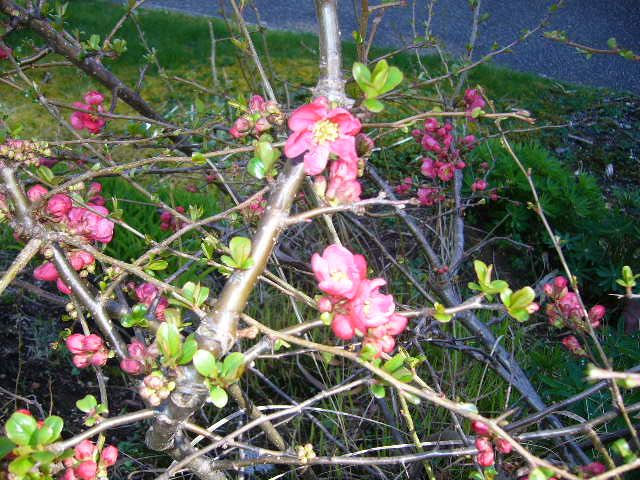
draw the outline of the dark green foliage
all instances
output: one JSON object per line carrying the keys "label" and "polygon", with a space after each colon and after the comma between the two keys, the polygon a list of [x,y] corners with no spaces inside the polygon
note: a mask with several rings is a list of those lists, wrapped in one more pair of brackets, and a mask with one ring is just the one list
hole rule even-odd
{"label": "dark green foliage", "polygon": [[[630,210],[607,201],[595,177],[584,173],[576,174],[555,158],[539,143],[513,145],[516,153],[526,168],[530,169],[545,212],[561,243],[575,274],[584,281],[605,290],[613,290],[615,276],[623,264],[635,264],[640,253],[640,229],[630,214]],[[487,229],[508,215],[508,219],[499,228],[501,233],[547,250],[551,248],[551,243],[536,213],[528,206],[533,198],[526,178],[513,160],[497,141],[490,141],[473,152],[474,164],[484,161],[491,163],[490,185],[500,187],[500,195],[508,199],[490,203],[475,212],[485,221],[490,220]],[[626,195],[627,201],[637,208],[638,201]]]}

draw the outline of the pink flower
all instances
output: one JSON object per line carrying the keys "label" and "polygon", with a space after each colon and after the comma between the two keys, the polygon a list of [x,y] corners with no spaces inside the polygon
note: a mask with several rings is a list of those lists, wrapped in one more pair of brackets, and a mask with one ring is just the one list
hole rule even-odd
{"label": "pink flower", "polygon": [[40,185],[35,185],[28,189],[27,194],[28,197],[31,202],[36,202],[45,195],[48,191],[44,186]]}
{"label": "pink flower", "polygon": [[72,364],[73,362],[74,366],[80,369],[86,368],[91,365],[91,355],[87,354],[80,354],[78,355],[74,355],[72,359]]}
{"label": "pink flower", "polygon": [[475,445],[477,449],[481,452],[489,450],[493,449],[492,448],[491,442],[489,438],[485,436],[480,436],[476,438]]}
{"label": "pink flower", "polygon": [[471,190],[474,192],[480,191],[484,191],[487,188],[488,184],[485,180],[481,179],[480,180],[476,180],[471,186]]}
{"label": "pink flower", "polygon": [[490,430],[489,427],[486,423],[479,421],[472,421],[471,426],[473,430],[477,435],[481,435],[485,436],[490,434]]}
{"label": "pink flower", "polygon": [[104,96],[98,92],[90,92],[85,95],[85,103],[80,102],[76,102],[72,105],[77,108],[83,110],[87,110],[90,112],[82,111],[77,111],[72,114],[70,120],[72,127],[78,130],[86,129],[91,133],[97,134],[103,129],[106,124],[106,119],[92,112],[102,113],[105,111],[102,103],[104,100]]}
{"label": "pink flower", "polygon": [[340,314],[339,313],[334,316],[331,326],[332,330],[337,337],[344,340],[348,340],[352,339],[355,334],[355,330],[352,324],[351,319],[348,315]]}
{"label": "pink flower", "polygon": [[437,173],[438,178],[443,181],[449,181],[453,178],[454,174],[454,165],[450,163],[445,163],[438,168]]}
{"label": "pink flower", "polygon": [[387,283],[382,278],[377,278],[372,280],[365,279],[361,281],[355,296],[350,304],[350,312],[352,318],[361,331],[365,332],[369,328],[374,328],[386,323],[395,310],[395,303],[392,295],[384,295],[378,290]]}
{"label": "pink flower", "polygon": [[97,91],[91,91],[86,94],[85,93],[84,99],[87,104],[92,105],[99,105],[103,103],[105,99],[104,95],[101,93]]}
{"label": "pink flower", "polygon": [[606,472],[606,466],[599,462],[593,462],[584,466],[580,467],[580,469],[587,477],[596,476],[602,474]]}
{"label": "pink flower", "polygon": [[430,117],[424,120],[424,129],[428,131],[433,132],[440,128],[440,125],[437,119],[433,117]]}
{"label": "pink flower", "polygon": [[572,353],[578,356],[584,356],[586,353],[582,347],[582,346],[578,339],[574,335],[570,335],[562,338],[562,344]]}
{"label": "pink flower", "polygon": [[157,288],[153,284],[145,282],[139,285],[135,290],[136,295],[139,301],[147,306],[151,304],[159,292]]}
{"label": "pink flower", "polygon": [[83,343],[85,351],[96,351],[102,348],[104,344],[102,338],[95,334],[91,334],[84,337]]}
{"label": "pink flower", "polygon": [[74,451],[74,455],[76,459],[80,461],[89,460],[93,458],[96,451],[96,447],[92,441],[88,440],[84,440],[75,447]]}
{"label": "pink flower", "polygon": [[120,368],[125,372],[132,375],[139,375],[144,371],[144,367],[142,363],[136,360],[129,358],[127,358],[120,361]]}
{"label": "pink flower", "polygon": [[263,97],[259,95],[252,95],[249,102],[249,107],[250,111],[255,113],[264,111],[265,109],[265,105],[266,103]]}
{"label": "pink flower", "polygon": [[127,347],[129,355],[133,358],[139,359],[144,359],[145,355],[147,355],[147,349],[145,345],[141,341],[137,340],[133,340],[131,344]]}
{"label": "pink flower", "polygon": [[37,280],[46,281],[53,281],[57,280],[59,276],[57,271],[54,265],[50,262],[46,262],[38,267],[34,271],[34,276]]}
{"label": "pink flower", "polygon": [[72,208],[72,203],[71,198],[66,195],[62,194],[57,194],[52,197],[48,200],[46,209],[47,213],[59,220],[65,217],[69,212]]}
{"label": "pink flower", "polygon": [[62,281],[59,277],[56,281],[56,286],[60,292],[66,295],[70,295],[72,292],[71,288]]}
{"label": "pink flower", "polygon": [[417,197],[421,205],[426,206],[431,206],[442,199],[442,196],[438,196],[438,189],[430,187],[420,187],[417,193]]}
{"label": "pink flower", "polygon": [[477,459],[478,464],[482,467],[489,467],[493,465],[495,461],[495,456],[493,450],[489,449],[490,450],[483,451],[478,454]]}
{"label": "pink flower", "polygon": [[239,117],[234,123],[232,127],[228,132],[235,138],[241,138],[247,135],[251,131],[252,125],[250,121],[243,117]]}
{"label": "pink flower", "polygon": [[357,163],[357,155],[355,147],[355,137],[361,129],[361,122],[345,109],[341,108],[330,109],[328,100],[324,97],[318,97],[311,103],[300,107],[291,114],[288,124],[293,133],[288,138],[284,148],[285,154],[288,158],[294,158],[304,154],[305,171],[309,175],[317,175],[325,169],[330,154],[334,154],[344,161]]}
{"label": "pink flower", "polygon": [[366,261],[362,255],[355,255],[345,248],[339,245],[334,244],[327,247],[323,252],[322,256],[316,253],[312,257],[312,268],[316,278],[319,283],[318,288],[328,294],[343,297],[349,299],[353,298],[357,291],[360,283],[366,276],[366,272],[367,268]]}
{"label": "pink flower", "polygon": [[103,466],[108,467],[112,466],[116,463],[118,456],[118,450],[115,446],[109,445],[103,449],[101,453],[100,462]]}
{"label": "pink flower", "polygon": [[323,313],[332,311],[333,305],[329,297],[323,297],[318,300],[318,310]]}
{"label": "pink flower", "polygon": [[434,162],[431,158],[425,157],[422,159],[421,172],[425,177],[434,179],[437,175],[437,172],[435,167]]}
{"label": "pink flower", "polygon": [[511,444],[505,439],[500,438],[495,440],[496,447],[498,451],[504,454],[510,454],[513,448]]}
{"label": "pink flower", "polygon": [[395,192],[399,195],[403,195],[407,193],[407,192],[411,190],[413,183],[413,179],[410,177],[405,177],[407,178],[403,179],[402,183],[396,186],[395,188]]}
{"label": "pink flower", "polygon": [[85,480],[92,480],[96,477],[97,469],[97,464],[93,461],[87,461],[82,463],[74,469],[75,473],[80,479]]}
{"label": "pink flower", "polygon": [[70,352],[74,354],[80,354],[85,352],[85,348],[84,341],[85,336],[81,334],[71,334],[66,340],[66,345]]}
{"label": "pink flower", "polygon": [[331,205],[336,204],[343,205],[353,203],[359,201],[362,192],[362,188],[359,181],[354,179],[352,180],[348,180],[341,177],[330,178],[326,192],[326,198]]}
{"label": "pink flower", "polygon": [[93,255],[88,252],[82,250],[78,250],[70,253],[69,258],[72,266],[77,272],[91,265],[96,261]]}
{"label": "pink flower", "polygon": [[72,468],[67,468],[61,478],[61,480],[76,480],[76,477],[74,473]]}
{"label": "pink flower", "polygon": [[108,243],[112,240],[114,231],[114,223],[101,215],[107,216],[109,212],[105,207],[99,206],[90,206],[95,213],[84,208],[74,207],[69,211],[67,225],[72,232],[78,234],[82,235],[88,239],[104,243]]}
{"label": "pink flower", "polygon": [[606,311],[605,307],[601,305],[595,305],[589,310],[588,315],[589,320],[593,327],[596,328],[600,325],[601,321],[605,315]]}
{"label": "pink flower", "polygon": [[8,47],[0,47],[0,60],[4,60],[8,58],[9,58],[12,53],[12,49]]}

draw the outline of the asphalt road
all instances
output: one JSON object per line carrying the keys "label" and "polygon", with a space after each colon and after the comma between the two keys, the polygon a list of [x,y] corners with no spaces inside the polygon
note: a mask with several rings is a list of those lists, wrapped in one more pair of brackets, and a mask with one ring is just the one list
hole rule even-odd
{"label": "asphalt road", "polygon": [[[515,48],[513,52],[498,56],[494,62],[519,70],[537,73],[555,79],[640,93],[640,62],[632,62],[616,56],[600,55],[587,59],[572,48],[552,42],[537,34]],[[640,0],[566,0],[565,6],[555,14],[546,30],[566,30],[573,41],[605,49],[609,37],[615,37],[620,45],[640,54]],[[490,15],[480,28],[476,57],[488,52],[494,44],[505,45],[514,40],[523,30],[533,28],[540,22],[552,0],[482,0],[482,11]],[[432,24],[434,34],[443,40],[452,53],[462,53],[467,43],[472,17],[467,0],[438,0]],[[313,0],[255,0],[263,22],[268,28],[316,32]],[[388,9],[379,30],[377,41],[380,45],[394,46],[408,44],[412,38],[412,10],[416,13],[418,29],[427,17],[426,0],[409,0],[409,7]],[[218,16],[220,3],[215,0],[148,0],[144,5],[183,11],[195,14]],[[341,0],[339,6],[343,38],[348,38],[356,28],[353,0]],[[255,22],[248,8],[247,20]]]}

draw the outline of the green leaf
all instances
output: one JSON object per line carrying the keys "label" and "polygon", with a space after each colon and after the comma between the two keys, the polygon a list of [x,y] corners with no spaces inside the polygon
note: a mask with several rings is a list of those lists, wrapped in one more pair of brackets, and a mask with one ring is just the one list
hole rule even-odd
{"label": "green leaf", "polygon": [[225,357],[222,367],[221,372],[221,376],[227,379],[235,381],[241,375],[244,368],[245,359],[243,354],[240,352],[233,352]]}
{"label": "green leaf", "polygon": [[229,244],[229,248],[231,252],[231,255],[236,264],[240,266],[250,257],[252,244],[251,245],[251,240],[245,237],[233,237]]}
{"label": "green leaf", "polygon": [[223,408],[227,404],[228,400],[228,396],[225,390],[218,386],[214,386],[210,391],[210,395],[209,397],[212,402],[215,406],[219,408]]}
{"label": "green leaf", "polygon": [[260,158],[254,157],[248,162],[247,166],[247,170],[249,174],[258,179],[264,179],[267,170],[263,162]]}
{"label": "green leaf", "polygon": [[187,337],[182,346],[182,354],[177,362],[179,365],[183,365],[187,364],[191,362],[196,351],[198,346],[197,341],[194,334],[192,334]]}
{"label": "green leaf", "polygon": [[547,476],[542,469],[538,468],[534,468],[536,469],[531,470],[529,474],[529,480],[547,480]]}
{"label": "green leaf", "polygon": [[413,373],[405,367],[401,367],[393,372],[392,375],[398,380],[403,383],[408,383],[412,381],[413,379]]}
{"label": "green leaf", "polygon": [[358,62],[354,62],[352,69],[352,73],[355,80],[362,89],[363,85],[370,84],[371,80],[371,73],[366,65],[362,63]]}
{"label": "green leaf", "polygon": [[265,169],[265,173],[269,172],[273,166],[275,162],[280,156],[280,151],[274,147],[270,142],[266,141],[261,141],[257,144],[256,151],[256,155],[263,163]]}
{"label": "green leaf", "polygon": [[160,271],[165,270],[168,266],[168,262],[165,260],[159,259],[161,260],[155,260],[149,263],[146,267],[146,269],[156,271]]}
{"label": "green leaf", "polygon": [[385,397],[386,393],[386,391],[383,385],[379,384],[374,384],[370,386],[370,390],[374,397],[380,399]]}
{"label": "green leaf", "polygon": [[510,300],[510,308],[515,310],[524,309],[530,305],[535,299],[535,292],[532,288],[527,286],[517,291],[511,295]]}
{"label": "green leaf", "polygon": [[403,73],[396,67],[389,67],[388,73],[386,81],[382,88],[379,91],[380,94],[384,94],[392,90],[398,86],[403,80]]}
{"label": "green leaf", "polygon": [[84,397],[76,402],[76,407],[80,410],[85,413],[89,413],[96,407],[98,402],[94,396],[89,394]]}
{"label": "green leaf", "polygon": [[612,49],[612,50],[617,48],[617,43],[616,38],[612,37],[608,39],[607,44],[610,49]]}
{"label": "green leaf", "polygon": [[388,64],[385,60],[381,60],[374,69],[372,73],[372,78],[371,82],[376,90],[378,95],[380,94],[382,89],[386,83],[389,73],[389,69]]}
{"label": "green leaf", "polygon": [[16,444],[14,443],[6,437],[0,437],[0,460],[1,460],[9,454],[16,446]]}
{"label": "green leaf", "polygon": [[364,100],[362,104],[366,109],[374,113],[378,113],[384,110],[384,104],[378,100],[374,98],[369,98],[365,100]]}
{"label": "green leaf", "polygon": [[170,361],[176,359],[181,354],[182,344],[182,338],[176,325],[165,322],[158,328],[156,335],[156,340],[160,349],[166,360]]}
{"label": "green leaf", "polygon": [[218,374],[217,362],[214,356],[209,351],[205,350],[197,350],[193,356],[193,363],[197,371],[203,376],[209,378],[216,378]]}
{"label": "green leaf", "polygon": [[206,158],[203,153],[199,152],[194,152],[191,158],[193,163],[197,165],[202,165],[206,164]]}
{"label": "green leaf", "polygon": [[7,437],[14,443],[21,446],[28,445],[31,437],[37,428],[37,422],[33,417],[19,412],[15,412],[10,417],[5,426]]}
{"label": "green leaf", "polygon": [[18,477],[22,477],[28,473],[31,468],[35,465],[35,461],[31,459],[29,455],[24,455],[13,460],[9,465],[9,471]]}
{"label": "green leaf", "polygon": [[388,373],[392,373],[402,366],[406,357],[404,353],[398,353],[385,363],[382,368]]}
{"label": "green leaf", "polygon": [[32,452],[31,457],[39,463],[42,464],[46,465],[52,462],[57,456],[55,453],[48,451],[40,451],[36,452]]}

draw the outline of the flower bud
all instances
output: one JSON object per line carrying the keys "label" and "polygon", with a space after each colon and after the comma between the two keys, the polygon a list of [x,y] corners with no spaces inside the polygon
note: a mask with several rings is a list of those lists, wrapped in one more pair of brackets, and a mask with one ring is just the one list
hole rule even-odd
{"label": "flower bud", "polygon": [[139,375],[143,370],[143,366],[138,360],[130,359],[123,359],[120,363],[120,368],[125,372],[132,375]]}
{"label": "flower bud", "polygon": [[84,335],[80,334],[71,334],[66,340],[66,345],[70,352],[74,354],[80,354],[85,352],[85,345],[84,341],[85,339]]}
{"label": "flower bud", "polygon": [[493,465],[495,460],[495,458],[494,453],[492,449],[484,451],[483,451],[478,454],[477,459],[478,464],[482,467],[489,467]]}
{"label": "flower bud", "polygon": [[488,425],[483,422],[479,421],[473,421],[471,425],[472,428],[477,435],[481,435],[485,436],[490,434],[490,430],[488,426]]}
{"label": "flower bud", "polygon": [[91,334],[84,337],[84,346],[86,351],[91,351],[93,352],[99,350],[103,345],[103,339],[99,336],[95,334]]}
{"label": "flower bud", "polygon": [[27,195],[29,199],[32,203],[39,201],[48,191],[44,186],[40,185],[35,185],[33,186],[27,190]]}
{"label": "flower bud", "polygon": [[75,458],[80,461],[88,460],[93,458],[96,448],[93,442],[88,440],[84,440],[78,444],[75,448],[74,453]]}
{"label": "flower bud", "polygon": [[50,262],[46,262],[38,267],[34,271],[34,276],[37,280],[46,281],[53,281],[57,280],[59,276],[57,270],[54,265]]}
{"label": "flower bud", "polygon": [[109,445],[103,449],[101,454],[100,461],[102,465],[107,467],[112,466],[116,463],[118,456],[118,450],[115,446]]}
{"label": "flower bud", "polygon": [[88,367],[91,363],[91,355],[87,354],[81,354],[77,355],[74,355],[72,359],[72,363],[78,368],[82,369]]}
{"label": "flower bud", "polygon": [[491,442],[489,438],[484,436],[481,436],[476,439],[475,444],[476,448],[481,452],[487,451],[492,449]]}
{"label": "flower bud", "polygon": [[504,454],[509,454],[512,450],[512,446],[507,440],[499,438],[501,439],[495,439],[495,444],[498,451]]}
{"label": "flower bud", "polygon": [[77,467],[75,469],[75,473],[80,479],[85,480],[92,480],[96,477],[97,469],[97,464],[93,461],[87,461],[82,463]]}

